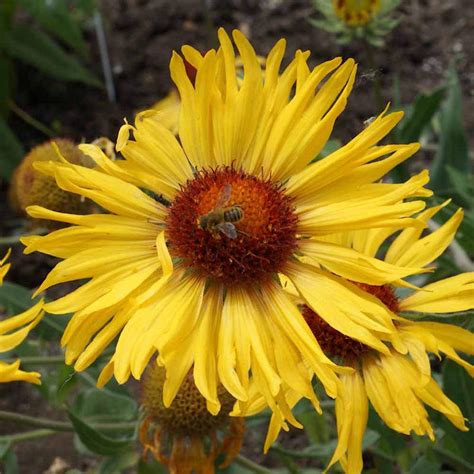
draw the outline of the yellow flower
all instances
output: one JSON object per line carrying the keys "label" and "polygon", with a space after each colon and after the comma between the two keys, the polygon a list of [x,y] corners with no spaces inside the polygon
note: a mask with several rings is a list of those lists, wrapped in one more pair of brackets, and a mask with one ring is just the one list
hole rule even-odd
{"label": "yellow flower", "polygon": [[178,135],[178,123],[180,108],[180,103],[181,103],[178,91],[174,87],[166,97],[155,103],[152,107],[152,109],[156,110],[155,118],[162,125],[173,133],[173,135]]}
{"label": "yellow flower", "polygon": [[[241,448],[244,430],[243,418],[228,417],[235,399],[220,386],[219,393],[223,405],[220,413],[215,416],[208,412],[206,402],[195,386],[192,374],[189,372],[169,409],[163,405],[163,386],[166,378],[164,369],[153,362],[146,371],[141,384],[142,406],[144,416],[140,428],[140,440],[144,448],[144,454],[150,451],[158,461],[169,467],[171,474],[215,474],[214,464],[219,455],[225,454],[225,459],[219,467],[223,468],[230,465]],[[222,440],[218,440],[217,430],[222,430],[225,436]],[[206,440],[209,445],[206,450]]]}
{"label": "yellow flower", "polygon": [[[354,372],[341,375],[342,388],[336,399],[336,412],[338,436],[338,444],[329,466],[339,461],[345,472],[352,474],[360,473],[363,467],[362,454],[362,441],[367,423],[369,401],[387,426],[400,433],[409,434],[427,435],[434,441],[434,432],[429,422],[425,404],[442,413],[460,430],[467,431],[464,418],[457,405],[448,398],[431,375],[428,352],[439,357],[443,354],[466,369],[470,375],[474,377],[474,367],[458,355],[457,351],[474,355],[474,334],[454,325],[436,322],[412,321],[401,316],[402,312],[452,313],[474,309],[474,273],[464,273],[417,288],[400,280],[394,284],[411,288],[412,293],[401,299],[396,298],[393,286],[358,284],[361,289],[381,301],[391,312],[397,331],[385,337],[390,346],[388,353],[380,352],[329,324],[313,310],[306,306],[302,313],[325,353],[354,368]],[[422,237],[420,228],[404,229],[390,244],[385,254],[385,261],[390,264],[413,266],[427,266],[443,253],[452,240],[463,216],[462,210],[458,210],[449,220],[436,231]],[[328,242],[340,242],[371,257],[379,252],[382,244],[388,237],[400,229],[372,229],[325,237]],[[273,416],[266,442],[266,450],[276,438],[280,429],[286,427]],[[418,220],[426,224],[445,204],[428,209],[419,215]],[[288,391],[286,395],[291,405],[296,404],[300,397]],[[254,410],[262,409],[264,400],[260,399],[260,403]]]}
{"label": "yellow flower", "polygon": [[[23,313],[0,320],[0,353],[10,351],[20,345],[27,336],[30,331],[39,323],[43,316],[43,301],[41,301]],[[16,381],[25,381],[40,385],[40,374],[36,372],[26,372],[19,369],[20,363],[20,359],[10,364],[0,360],[0,383]],[[0,286],[4,277],[8,271],[10,264],[5,264],[10,254],[9,250],[6,255],[0,262]]]}
{"label": "yellow flower", "polygon": [[[179,129],[178,124],[181,100],[177,89],[174,86],[170,91],[167,96],[155,103],[152,107],[152,109],[157,111],[154,117],[165,127],[175,135],[178,135]],[[186,59],[184,62],[186,72],[192,84],[194,85],[196,77],[196,70]],[[238,56],[235,63],[236,67],[236,81],[240,84],[243,74],[243,66],[242,59]],[[257,55],[259,62],[263,67],[265,64],[265,59]]]}
{"label": "yellow flower", "polygon": [[[337,366],[324,355],[296,305],[277,282],[278,272],[288,276],[314,309],[325,317],[341,319],[339,327],[371,347],[387,351],[379,336],[396,332],[389,310],[341,278],[356,273],[361,283],[384,284],[424,270],[389,264],[340,245],[324,246],[312,256],[312,263],[300,263],[294,256],[306,252],[303,242],[342,230],[421,225],[410,216],[426,205],[415,197],[431,195],[425,188],[427,172],[421,173],[402,184],[380,184],[381,176],[416,152],[418,145],[376,145],[401,119],[402,113],[382,114],[355,138],[333,154],[309,164],[322,150],[354,84],[356,68],[353,60],[334,59],[311,70],[306,63],[309,54],[297,51],[294,60],[279,74],[286,43],[281,39],[269,53],[264,74],[252,46],[238,30],[232,35],[243,61],[244,75],[240,83],[236,79],[235,53],[229,37],[219,29],[220,48],[203,55],[189,46],[183,48],[184,57],[197,69],[195,85],[190,81],[182,58],[175,52],[170,65],[172,77],[180,93],[179,141],[147,111],[138,115],[133,126],[126,123],[119,132],[117,147],[124,159],[111,162],[96,146],[82,145],[80,149],[98,164],[94,170],[63,162],[37,163],[36,168],[55,178],[60,187],[93,200],[110,213],[80,216],[33,206],[28,209],[30,216],[66,222],[72,226],[44,236],[25,237],[26,253],[39,251],[64,259],[50,273],[37,292],[63,282],[86,278],[90,281],[45,307],[52,314],[74,313],[61,341],[66,348],[66,361],[80,371],[86,369],[113,342],[116,351],[98,379],[101,386],[113,376],[122,384],[131,376],[139,379],[153,354],[159,353],[159,362],[168,372],[163,391],[165,405],[170,406],[189,369],[212,414],[221,409],[216,387],[222,385],[237,401],[250,401],[250,374],[268,403],[289,414],[281,387],[288,384],[319,407],[310,382],[309,369],[317,374],[330,397],[337,394],[338,381],[335,371],[351,371]],[[347,318],[355,305],[361,312]],[[331,261],[330,272],[319,267]]]}
{"label": "yellow flower", "polygon": [[338,18],[340,19],[348,25],[352,27],[365,25],[370,22],[380,9],[380,0],[333,0],[333,4],[334,10]]}

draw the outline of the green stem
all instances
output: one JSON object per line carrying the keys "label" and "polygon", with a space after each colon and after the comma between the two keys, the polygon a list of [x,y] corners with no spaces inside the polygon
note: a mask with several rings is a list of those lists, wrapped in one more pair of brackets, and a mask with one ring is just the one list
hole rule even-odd
{"label": "green stem", "polygon": [[53,435],[57,433],[57,431],[46,429],[40,429],[38,430],[34,430],[22,433],[15,434],[11,435],[0,436],[0,443],[15,443],[25,441],[32,440],[43,437]]}
{"label": "green stem", "polygon": [[8,105],[12,112],[14,113],[25,122],[31,126],[44,134],[49,137],[55,137],[57,134],[52,130],[20,108],[15,102],[9,100]]}
{"label": "green stem", "polygon": [[31,426],[57,431],[74,431],[72,426],[69,422],[56,421],[34,417],[13,412],[3,411],[3,409],[0,413],[0,420],[6,421],[10,421]]}
{"label": "green stem", "polygon": [[239,454],[235,457],[234,461],[235,463],[240,465],[256,473],[263,474],[272,474],[273,472],[272,470],[259,465],[253,461],[244,456],[240,454]]}
{"label": "green stem", "polygon": [[465,460],[464,459],[445,449],[434,444],[433,450],[450,461],[454,465],[461,469],[466,472],[474,472],[474,465]]}
{"label": "green stem", "polygon": [[48,365],[59,364],[64,363],[64,355],[58,355],[56,356],[39,356],[21,357],[21,363],[25,365]]}
{"label": "green stem", "polygon": [[[13,412],[4,411],[0,411],[0,420],[13,422],[50,430],[66,432],[70,432],[74,431],[73,425],[68,422],[58,421],[34,417]],[[117,431],[128,429],[134,429],[136,426],[136,421],[130,422],[104,423],[91,424],[91,427],[98,430]]]}
{"label": "green stem", "polygon": [[22,235],[16,235],[12,236],[4,237],[0,238],[0,246],[8,246],[18,244],[20,243],[20,238],[24,236]]}

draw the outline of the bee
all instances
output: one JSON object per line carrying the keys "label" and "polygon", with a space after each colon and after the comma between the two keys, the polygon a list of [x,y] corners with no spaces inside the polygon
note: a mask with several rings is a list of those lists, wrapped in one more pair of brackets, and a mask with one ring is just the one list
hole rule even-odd
{"label": "bee", "polygon": [[203,230],[210,232],[214,238],[219,239],[220,237],[220,233],[231,239],[235,239],[237,236],[237,230],[234,224],[242,220],[244,216],[243,210],[239,205],[235,205],[227,207],[226,206],[230,199],[232,189],[231,185],[226,184],[218,198],[213,210],[206,214],[199,217],[197,221],[198,226]]}

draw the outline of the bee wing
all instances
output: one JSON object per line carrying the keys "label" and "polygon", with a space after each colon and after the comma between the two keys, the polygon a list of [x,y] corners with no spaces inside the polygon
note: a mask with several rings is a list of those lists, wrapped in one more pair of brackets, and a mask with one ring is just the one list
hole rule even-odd
{"label": "bee wing", "polygon": [[229,184],[225,184],[216,202],[215,207],[216,208],[220,208],[225,207],[230,199],[232,190],[232,186]]}
{"label": "bee wing", "polygon": [[221,232],[226,236],[231,239],[235,239],[237,236],[237,232],[236,228],[233,223],[228,222],[224,222],[226,223],[219,224],[218,227]]}

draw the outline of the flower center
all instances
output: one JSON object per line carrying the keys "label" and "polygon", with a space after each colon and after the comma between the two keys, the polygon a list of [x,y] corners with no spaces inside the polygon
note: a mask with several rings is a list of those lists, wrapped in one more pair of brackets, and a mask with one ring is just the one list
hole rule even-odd
{"label": "flower center", "polygon": [[[344,360],[351,360],[356,359],[363,353],[371,350],[371,348],[341,333],[333,328],[308,306],[303,306],[303,316],[324,352],[329,356],[334,357],[339,357]],[[392,287],[389,285],[377,286],[352,282],[365,291],[375,296],[393,312],[396,313],[399,311],[399,304]]]}
{"label": "flower center", "polygon": [[333,0],[333,2],[337,16],[350,26],[359,26],[368,23],[373,17],[379,8],[379,0]]}
{"label": "flower center", "polygon": [[292,201],[277,184],[229,167],[223,167],[215,170],[204,170],[199,172],[183,186],[170,206],[167,222],[167,235],[170,251],[173,256],[183,259],[186,264],[202,273],[207,277],[221,281],[228,285],[239,283],[254,283],[267,279],[280,270],[296,248],[296,228],[297,220]]}
{"label": "flower center", "polygon": [[235,401],[233,397],[220,386],[218,392],[222,404],[222,408],[218,415],[214,416],[207,410],[206,401],[195,386],[194,378],[191,373],[187,374],[177,394],[170,407],[166,408],[163,403],[163,387],[165,380],[165,369],[153,363],[147,369],[141,385],[142,403],[147,417],[160,426],[165,431],[173,435],[194,436],[202,437],[223,426],[229,421],[229,414]]}

